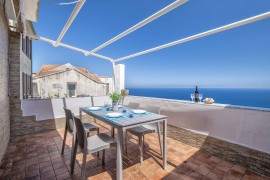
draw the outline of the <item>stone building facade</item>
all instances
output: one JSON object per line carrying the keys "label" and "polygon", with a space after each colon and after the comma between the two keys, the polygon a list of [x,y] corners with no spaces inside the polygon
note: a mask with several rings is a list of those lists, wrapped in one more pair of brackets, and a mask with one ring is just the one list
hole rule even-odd
{"label": "stone building facade", "polygon": [[36,97],[46,98],[63,97],[73,97],[88,96],[92,95],[97,96],[107,95],[111,90],[110,86],[112,81],[110,77],[107,77],[106,80],[107,82],[101,80],[105,80],[94,74],[90,74],[87,68],[76,67],[68,63],[63,65],[42,65],[39,71],[33,75],[33,96]]}
{"label": "stone building facade", "polygon": [[5,18],[4,9],[4,7],[1,0],[0,3],[0,88],[0,110],[1,108],[0,115],[0,159],[2,158],[8,144],[10,135],[10,123],[9,110],[9,106],[6,105],[9,104],[8,90],[9,72],[8,48],[9,46],[9,32],[8,25]]}
{"label": "stone building facade", "polygon": [[[22,22],[20,16],[18,16],[19,12],[19,1],[14,0],[12,1],[0,1],[0,88],[0,156],[0,160],[1,160],[6,149],[10,138],[13,136],[12,133],[14,131],[14,127],[18,124],[26,124],[22,119],[21,103],[21,99],[23,99],[24,90],[23,87],[30,89],[30,82],[26,86],[25,80],[26,75],[30,79],[32,71],[32,65],[31,56],[32,48],[31,40],[26,36],[21,35],[25,31],[29,32],[27,33],[34,36],[35,32],[31,22],[27,21]],[[22,28],[24,24],[25,28]]]}

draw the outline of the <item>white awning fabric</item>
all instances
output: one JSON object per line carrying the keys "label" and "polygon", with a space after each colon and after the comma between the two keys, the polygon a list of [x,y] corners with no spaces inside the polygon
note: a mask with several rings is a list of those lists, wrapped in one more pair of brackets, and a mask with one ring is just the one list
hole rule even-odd
{"label": "white awning fabric", "polygon": [[40,0],[22,0],[24,1],[23,4],[24,2],[23,8],[25,19],[30,21],[37,22],[38,18],[38,14],[40,2]]}

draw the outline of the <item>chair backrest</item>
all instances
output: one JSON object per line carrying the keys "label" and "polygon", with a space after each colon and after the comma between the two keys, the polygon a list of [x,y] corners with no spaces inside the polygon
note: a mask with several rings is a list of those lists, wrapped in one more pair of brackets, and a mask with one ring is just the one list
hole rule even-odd
{"label": "chair backrest", "polygon": [[146,106],[145,110],[149,112],[156,113],[156,114],[160,114],[160,107],[154,106]]}
{"label": "chair backrest", "polygon": [[86,133],[81,120],[78,118],[74,117],[75,124],[76,128],[76,134],[78,142],[79,145],[81,149],[85,149],[84,148],[85,141],[87,137],[86,138]]}
{"label": "chair backrest", "polygon": [[135,102],[128,102],[130,103],[126,106],[132,109],[138,109],[140,104]]}
{"label": "chair backrest", "polygon": [[73,132],[73,126],[74,122],[73,118],[74,118],[72,113],[71,110],[64,108],[66,119],[66,123],[67,129],[70,133]]}
{"label": "chair backrest", "polygon": [[[145,110],[149,112],[151,112],[156,114],[160,114],[160,107],[154,106],[146,106]],[[154,130],[156,133],[158,126],[157,127],[158,123],[148,123],[150,124],[146,124],[142,126],[148,129]]]}

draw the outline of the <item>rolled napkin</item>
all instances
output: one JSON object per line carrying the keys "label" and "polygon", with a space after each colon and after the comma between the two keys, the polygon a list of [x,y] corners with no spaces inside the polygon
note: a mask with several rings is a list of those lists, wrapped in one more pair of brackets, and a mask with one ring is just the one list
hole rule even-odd
{"label": "rolled napkin", "polygon": [[211,104],[215,102],[214,99],[210,98],[205,98],[204,101],[204,103],[209,104]]}

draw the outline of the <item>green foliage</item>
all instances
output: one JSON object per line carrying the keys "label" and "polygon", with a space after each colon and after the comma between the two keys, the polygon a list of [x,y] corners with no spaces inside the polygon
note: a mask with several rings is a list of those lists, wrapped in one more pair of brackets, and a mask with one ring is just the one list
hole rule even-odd
{"label": "green foliage", "polygon": [[119,93],[115,92],[109,95],[113,102],[114,101],[118,101],[120,99],[121,95]]}

